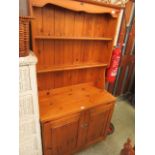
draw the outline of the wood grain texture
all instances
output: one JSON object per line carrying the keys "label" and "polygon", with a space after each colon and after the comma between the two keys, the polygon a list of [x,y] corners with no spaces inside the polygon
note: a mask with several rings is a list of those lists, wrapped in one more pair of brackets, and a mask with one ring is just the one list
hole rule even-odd
{"label": "wood grain texture", "polygon": [[71,65],[63,66],[65,65],[54,66],[50,68],[49,68],[45,66],[46,67],[41,70],[38,70],[38,73],[45,73],[49,72],[64,71],[71,70],[84,69],[89,68],[104,67],[105,66],[106,68],[107,65],[103,63],[89,63],[91,64],[88,63],[84,64],[79,64]]}
{"label": "wood grain texture", "polygon": [[113,39],[111,38],[97,37],[96,38],[92,37],[93,38],[89,37],[71,37],[59,36],[61,37],[57,36],[59,37],[55,36],[36,36],[35,39],[44,39],[44,40],[48,39],[49,41],[49,39],[54,40],[97,40],[110,41]]}
{"label": "wood grain texture", "polygon": [[44,155],[67,155],[72,154],[77,151],[98,141],[103,140],[106,136],[106,130],[108,129],[111,118],[115,100],[113,96],[104,90],[105,86],[105,71],[110,62],[115,32],[116,31],[117,19],[119,8],[107,7],[102,5],[70,0],[30,0],[30,13],[35,18],[32,23],[32,39],[33,49],[38,59],[37,72],[40,113],[40,119],[42,126],[43,147]]}
{"label": "wood grain texture", "polygon": [[[39,93],[40,109],[40,113],[41,121],[44,122],[51,120],[57,119],[64,116],[85,110],[98,105],[102,105],[105,106],[105,105],[115,101],[115,97],[114,97],[107,92],[103,90],[99,89],[88,83],[89,84],[81,84],[68,87],[59,88],[55,89],[40,91]],[[85,108],[80,108],[83,107]]]}
{"label": "wood grain texture", "polygon": [[[44,141],[43,140],[44,154],[47,155],[50,153],[56,155],[67,154],[65,155],[72,154],[81,149],[105,138],[106,136],[106,132],[105,132],[108,128],[108,123],[109,115],[112,111],[111,110],[113,106],[113,103],[108,104],[107,106],[103,105],[99,105],[94,108],[91,108],[87,110],[86,109],[79,113],[68,115],[70,116],[60,118],[56,120],[45,123],[42,126],[43,135]],[[93,127],[95,126],[96,128]]]}
{"label": "wood grain texture", "polygon": [[[76,145],[76,140],[78,132],[77,130],[78,128],[79,115],[77,114],[78,115],[71,116],[68,118],[59,119],[59,120],[44,124],[42,127],[43,133],[44,133],[43,136],[44,141],[43,145],[45,149],[44,150],[44,154],[46,155],[50,154],[55,155],[65,154],[69,154],[75,149]],[[66,136],[67,134],[67,138]],[[52,136],[52,140],[51,138]]]}
{"label": "wood grain texture", "polygon": [[104,131],[105,131],[107,127],[106,126],[107,121],[109,112],[110,112],[109,107],[104,107],[98,106],[100,107],[96,107],[91,110],[90,111],[90,118],[89,122],[90,121],[88,129],[87,138],[87,143],[91,143],[90,142],[95,140],[93,139],[97,139],[99,138],[107,136],[105,134],[104,136]]}
{"label": "wood grain texture", "polygon": [[39,91],[43,90],[47,90],[50,89],[63,87],[73,85],[82,83],[86,83],[90,82],[95,84],[96,86],[97,87],[103,89],[104,87],[105,77],[104,79],[105,73],[105,68],[99,67],[101,68],[93,68],[81,69],[57,72],[51,72],[40,74],[38,74],[38,87]]}
{"label": "wood grain texture", "polygon": [[[38,63],[37,68],[39,73],[49,73],[40,79],[41,75],[39,75],[39,83],[39,89],[50,88],[54,88],[64,86],[64,82],[68,77],[68,82],[71,78],[70,77],[71,75],[73,80],[73,71],[69,72],[57,73],[56,72],[54,76],[54,71],[60,71],[88,68],[92,68],[93,72],[89,71],[86,73],[91,73],[96,74],[93,68],[98,67],[105,66],[99,64],[109,64],[111,57],[113,41],[117,20],[107,15],[98,15],[94,14],[92,15],[81,12],[79,13],[53,6],[47,5],[41,8],[33,7],[33,15],[35,16],[35,20],[32,22],[33,40],[33,48],[38,58]],[[78,84],[76,81],[83,82],[89,82],[84,78],[80,77],[87,74],[82,71],[74,71],[74,74],[78,77],[75,77],[73,81],[66,83],[69,84],[73,83]],[[99,83],[101,84],[97,83],[98,87],[103,88],[104,82]],[[40,83],[43,80],[46,86],[42,87],[44,84],[40,84]],[[53,78],[51,77],[55,77],[55,82],[52,82]],[[49,79],[51,84],[47,85]],[[59,84],[52,84],[57,82]],[[110,31],[106,28],[109,27]],[[96,81],[99,79],[93,79]]]}
{"label": "wood grain texture", "polygon": [[95,14],[100,14],[107,13],[111,15],[112,17],[117,18],[119,11],[119,9],[112,8],[103,6],[95,5],[89,3],[81,2],[70,0],[60,0],[62,1],[56,0],[31,0],[31,5],[34,6],[39,7],[43,7],[48,4],[52,4],[63,8],[66,8],[73,11],[82,12],[90,13]]}

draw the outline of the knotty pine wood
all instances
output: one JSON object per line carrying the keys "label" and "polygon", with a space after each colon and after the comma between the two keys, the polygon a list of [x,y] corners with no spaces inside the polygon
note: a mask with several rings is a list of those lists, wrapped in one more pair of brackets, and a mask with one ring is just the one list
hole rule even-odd
{"label": "knotty pine wood", "polygon": [[107,42],[103,43],[102,41],[75,41],[51,40],[45,40],[47,41],[42,40],[38,40],[37,42],[36,40],[36,48],[37,48],[35,52],[38,57],[38,70],[47,67],[52,67],[60,65],[70,65],[77,64],[90,63],[94,63],[98,62],[108,64],[109,62],[110,56],[109,56],[111,52],[110,51],[109,47],[111,47],[112,42]]}
{"label": "knotty pine wood", "polygon": [[78,130],[77,145],[77,148],[81,148],[86,144],[86,140],[87,136],[88,128],[84,127],[85,126],[89,123],[89,111],[84,111],[80,112],[79,126],[80,124],[81,128],[80,126]]}
{"label": "knotty pine wood", "polygon": [[[58,120],[46,123],[42,125],[43,139],[43,144],[44,150],[43,150],[45,155],[51,155],[65,154],[69,154],[74,150],[75,150],[78,131],[79,114],[75,114],[68,117],[62,118]],[[52,140],[51,138],[52,136]],[[67,135],[69,136],[66,136]]]}
{"label": "knotty pine wood", "polygon": [[[114,32],[112,31],[115,30],[115,25],[114,27],[112,21],[116,22],[118,20],[115,18],[110,17],[108,14],[87,14],[83,12],[76,12],[64,9],[56,6],[50,5],[48,4],[42,8],[38,7],[33,7],[33,12],[31,16],[34,16],[35,20],[33,20],[33,23],[37,23],[34,27],[38,28],[37,29],[33,31],[34,35],[38,35],[43,34],[49,36],[54,34],[56,36],[63,36],[63,34],[71,37],[72,36],[79,37],[83,35],[81,34],[86,34],[87,37],[91,36],[96,37],[109,37],[111,36],[106,33],[108,31],[107,26],[112,26],[110,32]],[[77,33],[73,33],[76,29]],[[96,30],[96,28],[100,28]],[[110,22],[107,21],[111,20],[110,21]],[[50,28],[52,27],[53,29]]]}
{"label": "knotty pine wood", "polygon": [[30,2],[32,6],[41,7],[43,7],[48,4],[52,4],[63,8],[67,8],[69,10],[81,12],[84,12],[92,14],[101,14],[106,13],[110,14],[113,18],[117,18],[118,17],[119,9],[121,8],[116,8],[116,7],[114,8],[106,6],[108,7],[106,7],[102,5],[103,6],[98,5],[94,5],[90,3],[80,2],[72,0],[60,0],[62,1],[56,0],[31,0]]}
{"label": "knotty pine wood", "polygon": [[81,69],[68,71],[54,72],[49,72],[45,74],[38,74],[38,88],[41,92],[41,90],[45,90],[57,88],[73,85],[79,84],[82,83],[86,83],[90,82],[95,84],[98,87],[102,89],[104,88],[105,78],[105,68],[103,68],[99,67],[101,68]]}
{"label": "knotty pine wood", "polygon": [[103,44],[101,41],[61,41],[54,40],[56,41],[45,41],[41,40],[36,42],[36,54],[38,58],[38,67],[37,65],[38,70],[42,70],[46,68],[50,68],[64,65],[65,66],[69,65],[82,64],[87,64],[100,63],[109,64],[110,58],[111,58],[109,53],[110,53],[111,42]]}
{"label": "knotty pine wood", "polygon": [[[37,70],[40,113],[40,119],[42,128],[43,148],[45,155],[54,155],[71,154],[93,143],[101,140],[106,137],[114,106],[115,98],[104,89],[105,81],[105,71],[110,62],[112,51],[114,37],[118,18],[119,8],[104,6],[97,4],[96,5],[88,3],[69,0],[30,0],[30,14],[34,19],[31,24],[32,28],[32,40],[33,50],[37,56],[38,60]],[[94,128],[95,125],[98,128]]]}
{"label": "knotty pine wood", "polygon": [[[44,155],[48,155],[48,153],[53,155],[66,154],[66,155],[71,154],[92,144],[95,142],[102,140],[105,138],[107,129],[108,129],[109,124],[109,119],[114,107],[113,103],[110,103],[110,104],[106,106],[103,104],[98,104],[98,106],[95,105],[95,108],[90,107],[92,108],[86,109],[89,107],[87,107],[80,112],[68,115],[67,117],[63,117],[56,120],[47,122],[42,125],[43,139]],[[63,107],[60,108],[63,109]],[[70,135],[68,136],[65,135]]]}
{"label": "knotty pine wood", "polygon": [[42,39],[47,40],[45,39],[58,40],[97,40],[110,41],[113,39],[111,38],[105,38],[101,37],[103,38],[99,37],[95,37],[97,38],[91,37],[72,37],[58,36],[36,36],[35,39]]}
{"label": "knotty pine wood", "polygon": [[[32,34],[33,48],[38,58],[38,63],[37,67],[38,71],[45,72],[51,68],[55,68],[58,66],[79,65],[84,64],[99,63],[103,63],[109,65],[115,31],[115,26],[118,20],[114,18],[107,14],[87,14],[83,12],[77,12],[58,7],[53,5],[48,4],[43,7],[33,7],[33,11],[32,16],[36,17],[32,22]],[[44,81],[44,82],[39,83],[39,87],[45,83],[49,80],[50,74],[44,75]],[[77,76],[83,76],[82,71],[75,71],[76,73],[78,72]],[[58,87],[65,86],[60,84],[64,82],[58,80]],[[58,38],[70,38],[66,40],[62,39],[58,40]],[[62,73],[54,73],[58,75],[62,75]],[[38,41],[37,36],[41,36]],[[104,84],[101,82],[103,89]],[[46,39],[48,38],[52,38],[52,40]],[[52,76],[57,77],[53,73]],[[104,40],[100,40],[101,37]],[[43,76],[39,75],[39,77],[43,77]],[[50,88],[56,88],[55,86]],[[107,27],[110,29],[108,31]],[[77,40],[79,38],[82,40]],[[68,73],[64,73],[65,75]],[[41,80],[37,80],[40,82]],[[43,88],[47,88],[46,86]],[[38,90],[42,90],[42,88]],[[111,39],[104,39],[109,38]],[[76,40],[73,39],[76,38]]]}
{"label": "knotty pine wood", "polygon": [[82,64],[68,65],[64,66],[64,65],[55,66],[51,67],[45,66],[46,67],[41,70],[38,70],[38,73],[42,73],[53,72],[64,71],[71,70],[82,69],[89,68],[104,67],[105,66],[106,68],[107,64],[99,63],[90,63],[92,64],[84,63],[86,64]]}
{"label": "knotty pine wood", "polygon": [[[109,104],[115,101],[115,97],[114,97],[104,90],[99,89],[94,86],[93,84],[88,83],[86,84],[82,84],[60,88],[48,90],[41,91],[39,92],[40,110],[40,117],[42,122],[45,122],[51,120],[57,119],[61,117],[88,109],[95,106],[100,105],[105,106],[105,105],[109,106]],[[85,108],[80,108],[83,107]]]}

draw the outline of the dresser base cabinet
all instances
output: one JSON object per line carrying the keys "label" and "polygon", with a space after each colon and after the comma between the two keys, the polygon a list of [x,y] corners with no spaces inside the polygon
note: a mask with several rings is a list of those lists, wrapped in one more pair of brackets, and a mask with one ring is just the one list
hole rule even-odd
{"label": "dresser base cabinet", "polygon": [[[114,107],[114,98],[110,98],[112,100],[105,103],[98,103],[94,106],[93,104],[91,108],[90,109],[88,105],[84,104],[83,105],[83,109],[77,110],[80,108],[78,108],[74,110],[79,111],[69,115],[68,111],[62,107],[55,110],[58,113],[64,114],[63,116],[56,118],[54,113],[47,117],[44,116],[42,120],[42,135],[43,145],[44,155],[71,155],[88,146],[92,144],[101,140],[105,139],[107,134],[107,130],[109,126],[112,114]],[[61,93],[65,94],[66,93],[61,90],[63,89],[56,91],[55,92],[53,97],[56,102],[56,97],[60,100],[68,95],[72,96],[70,92],[66,91],[71,88],[72,87],[67,88],[65,88],[67,95],[60,98],[58,97],[62,94]],[[102,90],[102,95],[109,98],[110,93],[104,92]],[[68,108],[72,108],[70,103],[68,107]],[[48,110],[50,111],[50,106],[47,106]],[[77,91],[77,93],[79,88],[76,85]],[[92,99],[92,96],[90,96],[90,99]],[[101,96],[100,97],[98,96],[100,100]],[[72,90],[73,94],[74,90]],[[98,101],[97,99],[96,97],[96,101]],[[72,88],[74,89],[73,85]],[[98,88],[96,91],[99,90]],[[82,96],[81,99],[83,99]],[[92,91],[91,89],[90,92]]]}

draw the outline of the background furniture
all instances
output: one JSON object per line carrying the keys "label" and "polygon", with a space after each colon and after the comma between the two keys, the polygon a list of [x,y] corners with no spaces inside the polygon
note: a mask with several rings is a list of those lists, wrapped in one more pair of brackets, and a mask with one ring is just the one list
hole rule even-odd
{"label": "background furniture", "polygon": [[135,148],[133,148],[131,144],[131,140],[129,138],[126,143],[125,142],[124,147],[121,151],[120,155],[135,155]]}
{"label": "background furniture", "polygon": [[19,144],[20,151],[20,155],[42,155],[41,137],[40,132],[39,114],[38,107],[38,96],[36,78],[36,66],[37,60],[33,53],[31,52],[29,56],[25,57],[20,57],[19,60],[19,89],[20,93],[19,100],[19,119],[20,119],[19,124],[19,128],[20,134],[19,133],[20,146]]}
{"label": "background furniture", "polygon": [[108,129],[114,108],[115,98],[105,90],[105,71],[110,62],[117,25],[120,9],[120,7],[98,3],[84,2],[85,1],[80,2],[71,0],[30,0],[30,15],[36,19],[32,21],[32,47],[38,59],[37,70],[37,74],[39,97],[40,117],[42,128],[42,135],[44,155],[67,155],[78,151],[98,141],[105,139],[107,134]]}

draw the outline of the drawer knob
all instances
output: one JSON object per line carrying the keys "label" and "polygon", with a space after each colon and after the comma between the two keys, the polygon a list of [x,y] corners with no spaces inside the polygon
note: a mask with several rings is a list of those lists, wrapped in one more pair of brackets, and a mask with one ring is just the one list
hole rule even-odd
{"label": "drawer knob", "polygon": [[88,123],[85,123],[80,126],[83,128],[87,128],[88,127]]}

